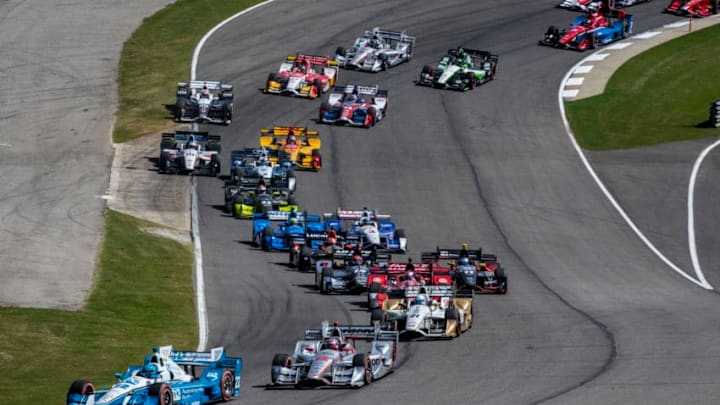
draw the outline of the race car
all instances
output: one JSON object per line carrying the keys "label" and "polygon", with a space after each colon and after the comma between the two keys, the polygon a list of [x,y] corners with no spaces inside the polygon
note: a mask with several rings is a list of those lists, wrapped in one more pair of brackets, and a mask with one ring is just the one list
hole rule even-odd
{"label": "race car", "polygon": [[[290,386],[301,387],[334,386],[362,387],[393,372],[395,368],[398,345],[398,332],[385,330],[378,324],[367,326],[329,324],[328,320],[324,321],[320,329],[307,329],[304,337],[297,341],[293,354],[277,354],[273,357],[271,372],[271,382],[273,386]],[[368,340],[370,347],[368,352],[361,352],[354,344],[359,340]]]}
{"label": "race car", "polygon": [[[319,232],[323,232],[324,228],[319,215],[312,215],[304,212],[292,211],[288,212],[278,211],[270,211],[265,214],[257,213],[253,219],[253,234],[252,239],[254,244],[266,251],[274,250],[295,252],[306,243],[308,233]],[[272,227],[271,221],[281,221],[279,225],[275,230]]]}
{"label": "race car", "polygon": [[257,187],[262,182],[267,188],[278,189],[286,189],[291,192],[295,191],[297,181],[294,171],[294,163],[285,156],[279,156],[278,151],[270,150],[263,148],[248,148],[241,150],[235,150],[231,152],[230,163],[230,183],[243,188],[250,189]]}
{"label": "race car", "polygon": [[426,64],[422,70],[417,84],[427,86],[464,91],[472,89],[495,78],[498,62],[498,56],[487,51],[459,47],[457,48],[449,49],[446,55],[442,57],[436,70]]}
{"label": "race car", "polygon": [[596,11],[576,17],[569,30],[559,28],[551,25],[546,32],[544,38],[537,43],[541,45],[582,51],[592,49],[626,38],[632,31],[634,17],[622,10],[608,10],[606,11]]}
{"label": "race car", "polygon": [[226,184],[225,191],[225,210],[236,218],[243,218],[247,219],[252,218],[257,214],[266,214],[272,211],[288,212],[299,211],[299,206],[295,199],[294,195],[286,189],[262,189],[254,188],[248,189],[233,185]]}
{"label": "race car", "polygon": [[270,73],[266,82],[265,93],[299,96],[313,99],[318,97],[330,89],[336,82],[338,75],[337,61],[331,60],[329,57],[300,54],[288,56],[280,66],[277,73]]}
{"label": "race car", "polygon": [[319,290],[321,294],[329,294],[337,292],[359,294],[368,290],[368,278],[371,266],[381,263],[387,263],[390,259],[390,255],[381,253],[371,250],[347,249],[334,249],[332,253],[327,255],[317,254],[314,261],[315,269],[315,285]]}
{"label": "race car", "polygon": [[322,165],[322,158],[320,152],[321,145],[322,145],[318,130],[309,130],[305,127],[283,126],[274,126],[271,128],[265,128],[261,129],[260,143],[261,147],[271,150],[277,151],[274,158],[276,162],[279,158],[280,152],[290,160],[294,164],[296,168],[318,171]]}
{"label": "race car", "polygon": [[371,314],[371,322],[397,322],[397,327],[401,335],[410,337],[449,338],[458,337],[472,326],[473,316],[472,311],[473,293],[465,294],[454,291],[452,286],[444,285],[425,285],[423,286],[408,286],[405,290],[405,296],[401,298],[390,298],[384,301],[382,309],[373,310]]}
{"label": "race car", "polygon": [[379,89],[379,86],[346,85],[335,87],[329,96],[328,101],[322,103],[319,112],[319,122],[331,124],[342,124],[370,128],[383,119],[387,112],[388,102],[388,91]]}
{"label": "race car", "polygon": [[454,274],[450,272],[450,268],[444,268],[434,267],[428,263],[413,264],[410,258],[407,263],[378,263],[370,268],[370,273],[368,277],[368,293],[367,297],[369,310],[379,309],[383,307],[384,301],[392,297],[397,298],[401,298],[405,296],[405,291],[407,287],[426,285],[439,285],[452,286]]}
{"label": "race car", "polygon": [[452,274],[457,288],[461,290],[472,289],[476,292],[496,294],[506,294],[508,290],[508,283],[507,272],[499,262],[494,254],[483,253],[481,249],[475,250],[468,250],[466,245],[461,249],[454,249],[438,248],[431,252],[422,252],[422,262],[431,266],[435,273],[442,271]]}
{"label": "race car", "polygon": [[[86,380],[76,380],[70,385],[66,400],[66,405],[158,405],[198,405],[230,400],[238,396],[240,391],[240,376],[243,364],[241,358],[228,356],[222,347],[212,349],[208,352],[175,351],[171,346],[153,347],[153,353],[145,357],[144,366],[130,366],[125,373],[116,373],[117,383],[111,387],[97,390],[91,382]],[[194,376],[195,367],[202,370],[199,377]]]}
{"label": "race car", "polygon": [[177,130],[173,133],[163,133],[160,147],[159,168],[159,173],[172,173],[205,174],[214,177],[219,173],[221,168],[219,158],[221,150],[221,137],[217,135],[210,135],[206,132],[194,131],[183,131]]}
{"label": "race car", "polygon": [[175,116],[175,120],[179,122],[201,122],[216,123],[228,125],[232,122],[233,99],[233,86],[219,81],[192,81],[178,83],[176,95]]}
{"label": "race car", "polygon": [[672,0],[668,6],[664,10],[665,12],[681,16],[690,16],[695,18],[699,18],[717,14],[719,9],[718,0]]}
{"label": "race car", "polygon": [[410,60],[415,46],[416,38],[412,36],[407,35],[405,31],[396,31],[375,27],[371,31],[367,31],[361,36],[357,38],[352,48],[348,49],[337,47],[335,58],[341,67],[373,72],[384,71],[391,67]]}
{"label": "race car", "polygon": [[[390,252],[397,252],[404,253],[407,249],[407,239],[403,229],[398,229],[389,214],[381,214],[376,210],[372,211],[365,208],[362,210],[345,210],[338,208],[336,212],[332,213],[324,213],[323,215],[327,223],[326,227],[338,229],[338,234],[346,239],[356,239],[361,240],[363,248],[374,248]],[[343,226],[343,221],[350,221],[350,226]]]}
{"label": "race car", "polygon": [[[603,9],[604,8],[608,8],[607,0],[564,0],[556,7],[577,11],[588,11],[593,8]],[[613,3],[613,8],[623,8],[638,4],[653,1],[651,0],[615,0]]]}

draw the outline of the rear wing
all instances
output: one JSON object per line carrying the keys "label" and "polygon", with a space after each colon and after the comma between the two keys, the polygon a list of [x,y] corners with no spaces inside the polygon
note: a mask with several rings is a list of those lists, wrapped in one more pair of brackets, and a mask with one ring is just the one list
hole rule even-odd
{"label": "rear wing", "polygon": [[396,41],[409,44],[413,47],[415,47],[416,37],[408,35],[405,31],[397,31],[376,27],[371,31],[366,31],[366,36],[370,36],[375,35],[385,40],[392,41]]}
{"label": "rear wing", "polygon": [[187,366],[200,366],[222,368],[233,369],[236,375],[242,370],[243,362],[241,357],[227,357],[223,347],[212,348],[209,352],[172,351],[167,357],[178,365]]}
{"label": "rear wing", "polygon": [[185,88],[197,90],[197,89],[201,89],[204,87],[211,91],[215,90],[216,91],[222,91],[232,90],[233,86],[230,84],[225,84],[220,81],[204,81],[195,80],[187,82],[178,82],[178,88]]}
{"label": "rear wing", "polygon": [[407,286],[405,290],[405,298],[414,298],[421,294],[426,294],[431,297],[451,297],[455,296],[455,291],[453,287],[449,285],[428,285],[424,286]]}
{"label": "rear wing", "polygon": [[343,220],[358,220],[364,217],[369,218],[373,220],[380,220],[384,219],[388,220],[392,217],[388,214],[381,214],[376,210],[371,211],[366,209],[360,210],[343,210],[338,207],[336,213],[326,213],[323,215],[327,218],[337,218]]}
{"label": "rear wing", "polygon": [[168,139],[176,141],[184,142],[188,141],[192,137],[197,143],[207,143],[212,142],[221,143],[221,135],[211,135],[205,131],[187,131],[179,130],[172,133],[162,133],[162,140]]}
{"label": "rear wing", "polygon": [[380,96],[388,96],[388,90],[379,89],[378,85],[373,86],[369,86],[357,85],[350,84],[345,86],[336,86],[333,88],[333,92],[338,93],[345,93],[350,94],[354,92],[361,94],[373,96],[377,95]]}
{"label": "rear wing", "polygon": [[421,257],[423,261],[430,260],[455,260],[466,257],[471,260],[485,262],[497,262],[497,254],[482,253],[482,249],[473,250],[451,249],[444,249],[438,247],[435,252],[422,252]]}
{"label": "rear wing", "polygon": [[306,329],[304,339],[313,340],[318,340],[333,337],[338,337],[346,339],[361,339],[370,340],[397,341],[399,337],[399,332],[387,330],[382,328],[380,323],[376,322],[372,325],[340,325],[336,323],[331,325],[329,321],[323,321],[320,329]]}
{"label": "rear wing", "polygon": [[299,54],[296,56],[288,56],[287,60],[296,60],[300,62],[306,61],[312,64],[321,65],[337,65],[337,61],[332,59],[327,56],[309,55],[303,54]]}
{"label": "rear wing", "polygon": [[310,130],[306,127],[288,126],[274,126],[271,128],[261,128],[261,135],[270,135],[285,136],[289,135],[291,131],[294,136],[319,136],[319,130]]}
{"label": "rear wing", "polygon": [[[272,210],[265,213],[255,213],[254,216],[255,219],[265,219],[273,221],[285,221],[289,219],[291,212],[283,211],[278,211]],[[320,215],[312,215],[305,212],[296,212],[295,215],[299,222],[320,222]]]}

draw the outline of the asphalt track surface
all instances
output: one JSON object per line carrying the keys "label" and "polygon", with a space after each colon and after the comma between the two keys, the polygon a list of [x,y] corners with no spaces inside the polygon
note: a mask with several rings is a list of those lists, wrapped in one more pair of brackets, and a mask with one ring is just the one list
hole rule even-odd
{"label": "asphalt track surface", "polygon": [[[273,354],[291,351],[306,327],[316,327],[323,319],[368,323],[363,296],[321,296],[311,288],[313,277],[285,267],[287,254],[262,252],[249,245],[251,222],[232,219],[222,212],[222,181],[203,177],[198,186],[210,336],[209,346],[222,345],[245,359],[241,403],[358,403],[590,403],[715,403],[720,398],[718,294],[697,287],[667,268],[628,228],[586,172],[568,140],[558,113],[557,90],[564,73],[584,55],[536,46],[548,26],[569,24],[574,14],[553,8],[555,2],[404,1],[389,2],[279,1],[237,19],[210,37],[199,57],[198,78],[227,80],[235,85],[235,114],[232,126],[209,128],[223,136],[223,164],[232,149],[256,145],[259,129],[274,124],[308,125],[322,131],[324,166],[319,173],[301,173],[297,194],[303,208],[315,212],[366,206],[389,212],[407,233],[414,258],[423,250],[469,242],[496,253],[509,271],[510,291],[506,296],[480,296],[475,301],[475,325],[466,335],[452,341],[402,343],[398,372],[361,390],[266,390]],[[296,52],[331,54],[338,45],[348,46],[361,31],[374,26],[403,28],[419,38],[413,61],[379,74],[341,71],[340,82],[377,83],[390,90],[389,116],[371,130],[317,125],[314,121],[320,102],[261,94],[264,80],[286,55]],[[423,64],[433,64],[449,48],[460,44],[501,54],[497,79],[469,93],[446,92],[413,85]],[[664,4],[654,3],[633,7],[638,31],[677,20],[660,12]],[[709,211],[718,194],[710,174],[717,171],[717,157],[709,157],[698,181],[702,191],[697,203]],[[709,219],[698,227],[701,259],[717,263],[710,253],[716,228]],[[666,179],[650,176],[658,165],[633,166],[653,188]],[[686,244],[687,233],[665,231],[661,237],[669,243]],[[662,230],[663,213],[645,213],[648,222]],[[683,200],[666,201],[670,213],[687,211]],[[643,199],[624,199],[631,211],[643,211]],[[679,248],[669,251],[671,259],[686,260],[687,253]],[[687,173],[702,145],[687,153]],[[684,195],[688,181],[677,175],[678,186]],[[705,271],[711,283],[718,278],[710,265]],[[633,184],[639,194],[645,183]]]}
{"label": "asphalt track surface", "polygon": [[170,0],[93,1],[5,0],[0,3],[0,97],[0,241],[0,305],[80,309],[92,285],[98,246],[103,234],[105,201],[99,198],[107,191],[112,155],[110,129],[116,105],[116,72],[122,44],[145,17],[167,4]]}

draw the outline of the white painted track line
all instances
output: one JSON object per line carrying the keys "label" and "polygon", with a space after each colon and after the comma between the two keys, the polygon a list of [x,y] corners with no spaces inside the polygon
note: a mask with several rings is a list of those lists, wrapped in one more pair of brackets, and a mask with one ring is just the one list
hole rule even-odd
{"label": "white painted track line", "polygon": [[[636,225],[615,199],[601,180],[588,160],[583,151],[577,142],[568,122],[564,106],[564,100],[567,90],[563,90],[567,81],[577,67],[590,60],[600,60],[605,58],[608,54],[598,54],[602,51],[597,52],[580,61],[567,72],[561,82],[558,93],[558,103],[563,124],[571,143],[586,169],[606,197],[627,224],[646,246],[662,261],[678,274],[695,284],[705,289],[712,290],[713,288],[705,279],[700,272],[697,279],[695,279],[667,258],[643,233]],[[603,55],[603,58],[597,59],[598,55]]]}
{"label": "white painted track line", "polygon": [[[208,325],[206,301],[204,289],[204,274],[202,258],[202,247],[199,232],[196,184],[196,180],[193,176],[192,182],[191,195],[191,236],[193,241],[194,255],[196,302],[198,316],[199,338],[197,351],[205,351],[209,334]],[[191,80],[196,80],[197,66],[200,52],[205,43],[210,36],[226,24],[235,19],[258,8],[274,2],[276,0],[267,0],[263,2],[239,12],[223,21],[208,31],[195,47],[191,64]],[[197,130],[197,124],[193,124],[193,130]]]}
{"label": "white painted track line", "polygon": [[699,280],[705,284],[710,285],[706,280],[702,271],[698,258],[695,234],[694,197],[694,193],[697,175],[704,159],[712,150],[720,144],[720,139],[703,150],[698,157],[693,166],[688,187],[688,241],[692,265]]}

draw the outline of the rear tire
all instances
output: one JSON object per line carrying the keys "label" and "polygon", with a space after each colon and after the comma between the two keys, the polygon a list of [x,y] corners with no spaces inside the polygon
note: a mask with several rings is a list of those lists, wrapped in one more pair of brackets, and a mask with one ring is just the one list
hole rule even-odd
{"label": "rear tire", "polygon": [[262,237],[260,245],[263,250],[268,251],[270,250],[270,246],[269,246],[267,241],[267,237],[272,237],[272,231],[269,226],[265,228],[264,228],[262,233]]}
{"label": "rear tire", "polygon": [[366,128],[369,128],[375,125],[376,121],[377,113],[374,107],[369,107],[371,108],[368,108],[367,114],[370,118],[369,122],[366,123]]}
{"label": "rear tire", "polygon": [[382,323],[387,321],[388,315],[387,317],[387,312],[381,309],[373,309],[371,313],[371,324],[373,324],[377,321]]}
{"label": "rear tire", "polygon": [[322,87],[322,82],[320,79],[316,79],[313,81],[313,85],[316,89],[315,97],[319,97],[323,94],[324,90],[323,85]]}
{"label": "rear tire", "polygon": [[327,287],[327,285],[325,279],[327,277],[332,277],[333,273],[333,269],[331,268],[327,268],[323,269],[321,278],[320,283],[320,290],[321,294],[329,294],[330,292]]}
{"label": "rear tire", "polygon": [[235,379],[231,371],[229,370],[225,370],[220,381],[220,389],[221,393],[222,401],[228,401],[232,399],[234,393]]}

